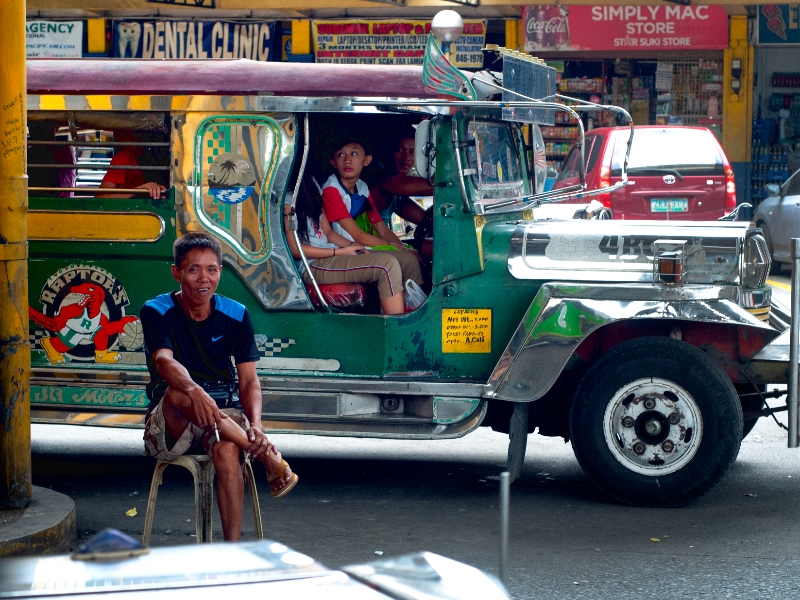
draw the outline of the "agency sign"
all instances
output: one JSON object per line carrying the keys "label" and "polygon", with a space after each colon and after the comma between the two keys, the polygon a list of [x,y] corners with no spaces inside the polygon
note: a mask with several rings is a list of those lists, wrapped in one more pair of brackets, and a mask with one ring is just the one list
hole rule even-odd
{"label": "agency sign", "polygon": [[536,5],[525,7],[523,17],[525,28],[525,52],[550,51],[677,50],[700,50],[723,49],[728,47],[728,14],[723,6],[662,5],[652,6],[575,6]]}
{"label": "agency sign", "polygon": [[[422,65],[431,25],[431,21],[364,21],[360,20],[334,21],[313,21],[314,49],[317,63],[415,65]],[[483,63],[483,49],[486,32],[486,22],[481,20],[464,20],[464,34],[455,42],[454,66],[462,68],[480,68]]]}
{"label": "agency sign", "polygon": [[26,57],[31,58],[78,58],[82,57],[83,21],[52,21],[36,20],[26,22]]}
{"label": "agency sign", "polygon": [[274,22],[195,21],[189,20],[127,20],[113,22],[113,50],[115,58],[197,58],[201,59],[216,58],[243,58],[262,61],[271,60],[271,52],[274,29]]}

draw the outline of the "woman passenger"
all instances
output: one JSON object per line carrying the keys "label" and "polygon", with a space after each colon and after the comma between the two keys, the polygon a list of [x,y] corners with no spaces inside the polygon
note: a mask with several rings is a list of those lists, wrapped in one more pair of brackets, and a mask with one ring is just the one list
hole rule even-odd
{"label": "woman passenger", "polygon": [[[398,260],[388,252],[370,253],[364,246],[354,243],[332,230],[323,210],[317,185],[312,177],[306,176],[302,180],[295,208],[298,226],[298,234],[303,252],[318,284],[355,283],[377,283],[383,314],[395,315],[404,313],[402,272]],[[288,225],[288,217],[291,213],[291,196],[287,195],[284,211],[287,242],[294,259],[300,259],[300,253]],[[298,262],[304,282],[310,286],[311,280],[302,262]]]}

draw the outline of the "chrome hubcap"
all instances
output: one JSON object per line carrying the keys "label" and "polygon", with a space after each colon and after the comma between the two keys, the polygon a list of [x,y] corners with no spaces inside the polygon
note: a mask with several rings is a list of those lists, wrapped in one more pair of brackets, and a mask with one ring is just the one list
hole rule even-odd
{"label": "chrome hubcap", "polygon": [[604,417],[604,432],[607,446],[616,459],[627,468],[637,473],[652,476],[661,476],[675,472],[687,464],[695,455],[700,445],[703,427],[700,409],[691,394],[685,389],[673,382],[662,378],[646,378],[630,382],[618,390],[607,406]]}

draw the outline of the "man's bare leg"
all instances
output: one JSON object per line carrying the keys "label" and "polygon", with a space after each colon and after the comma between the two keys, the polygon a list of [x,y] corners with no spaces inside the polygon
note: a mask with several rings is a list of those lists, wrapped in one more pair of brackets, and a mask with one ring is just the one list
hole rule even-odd
{"label": "man's bare leg", "polygon": [[[245,450],[250,447],[250,442],[245,431],[232,419],[224,419],[218,426],[221,441],[222,440],[229,440],[233,442],[241,449]],[[268,475],[274,471],[281,463],[282,457],[275,447],[270,442],[268,451],[258,456],[252,457],[263,465]],[[284,487],[292,477],[292,470],[287,466],[280,478],[273,481],[272,485],[276,491]]]}
{"label": "man's bare leg", "polygon": [[[182,434],[190,422],[198,422],[191,398],[170,388],[168,388],[162,401],[163,405],[162,410],[167,428],[171,436],[177,440]],[[246,451],[250,446],[250,442],[245,431],[233,420],[225,418],[218,425],[220,439],[232,442],[241,450]],[[269,474],[281,463],[282,457],[275,447],[270,444],[271,451],[252,457],[262,463]],[[291,469],[287,467],[281,478],[273,481],[274,490],[278,490],[285,486],[292,477]]]}
{"label": "man's bare leg", "polygon": [[241,537],[244,490],[244,482],[240,460],[240,450],[234,443],[223,440],[212,445],[212,458],[216,472],[217,486],[217,502],[222,524],[224,541],[238,541]]}

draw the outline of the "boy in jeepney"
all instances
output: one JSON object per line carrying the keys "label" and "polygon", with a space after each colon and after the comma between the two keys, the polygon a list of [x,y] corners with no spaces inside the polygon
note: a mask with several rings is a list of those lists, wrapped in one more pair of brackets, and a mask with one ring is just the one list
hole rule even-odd
{"label": "boy in jeepney", "polygon": [[[415,254],[407,250],[401,241],[386,225],[377,211],[370,195],[369,187],[360,177],[363,169],[371,163],[372,157],[361,142],[349,140],[335,148],[329,162],[337,170],[327,180],[322,187],[322,199],[324,213],[333,230],[353,243],[368,247],[372,251],[382,251],[380,247],[393,246],[389,251],[398,261],[401,267],[403,286],[411,278],[418,286],[422,284],[420,265]],[[359,227],[355,220],[365,213],[377,236],[366,232]]]}

